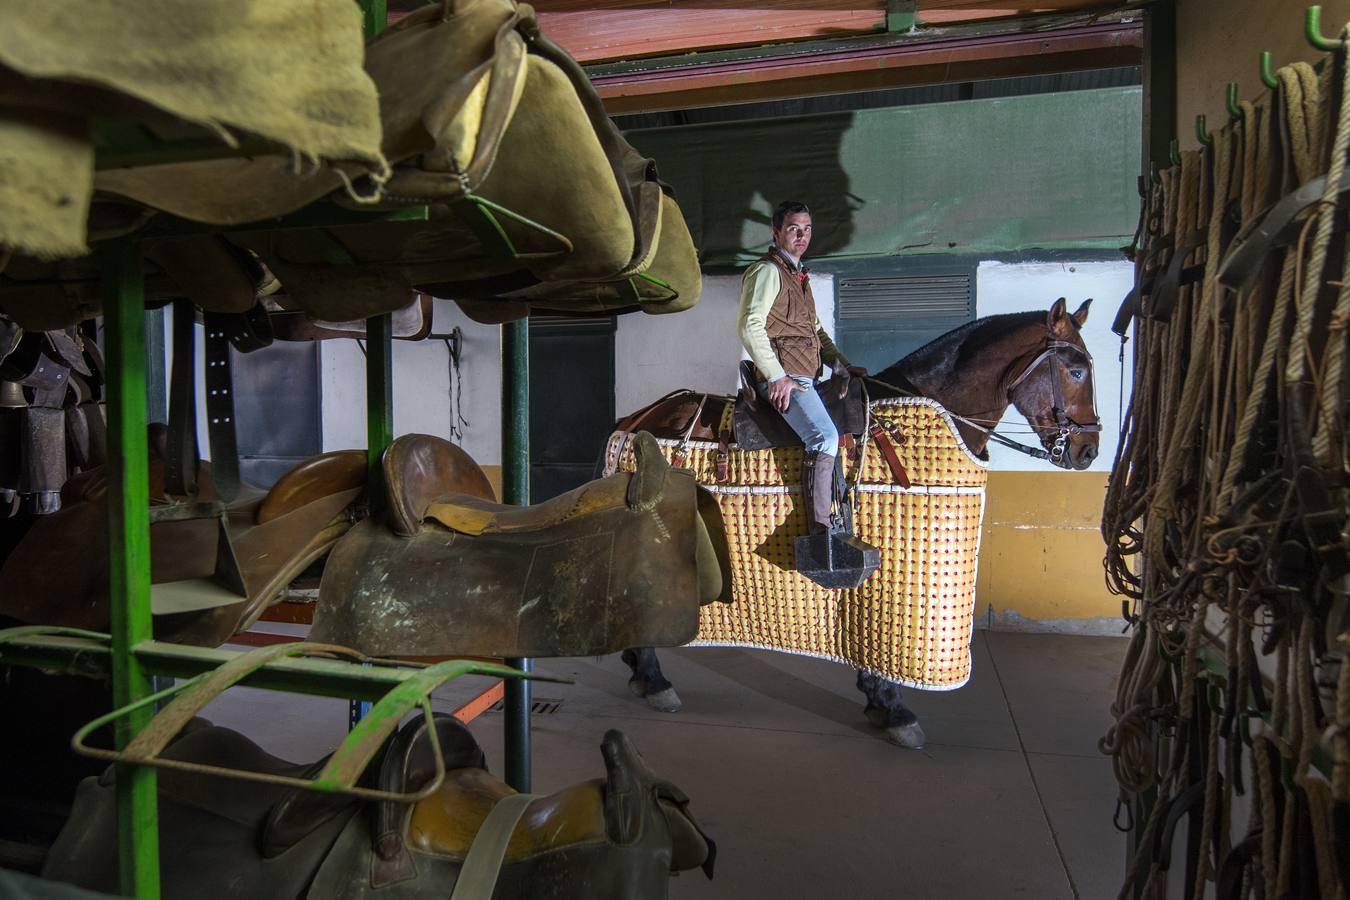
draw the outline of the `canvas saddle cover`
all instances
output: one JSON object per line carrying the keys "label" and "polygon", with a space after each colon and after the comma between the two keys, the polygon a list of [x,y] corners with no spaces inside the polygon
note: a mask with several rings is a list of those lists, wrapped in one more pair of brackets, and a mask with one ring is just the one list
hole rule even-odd
{"label": "canvas saddle cover", "polygon": [[[447,778],[430,798],[414,805],[369,801],[275,785],[240,782],[171,770],[159,774],[162,885],[166,897],[217,895],[223,890],[262,900],[303,897],[342,900],[367,897],[442,898],[451,896],[478,833],[494,806],[517,793],[487,771],[485,755],[467,728],[450,715],[436,715],[434,723]],[[622,732],[609,731],[602,744],[607,776],[530,798],[523,817],[513,827],[497,871],[495,897],[524,898],[577,896],[577,884],[587,885],[586,896],[610,899],[664,896],[671,871],[701,865],[711,873],[713,845],[697,827],[681,790],[653,774]],[[47,856],[43,875],[96,891],[117,891],[115,772],[111,766],[102,777],[86,779],[79,787],[72,816]],[[197,719],[164,753],[169,759],[311,779],[327,758],[302,765],[276,758],[240,733]],[[435,772],[425,720],[419,715],[397,731],[362,778],[362,786],[398,793],[414,792],[430,782]]]}
{"label": "canvas saddle cover", "polygon": [[[798,504],[802,450],[795,448],[753,451],[702,441],[659,440],[668,459],[679,450],[701,486],[717,499],[726,528],[736,603],[701,608],[697,645],[757,647],[826,658],[873,672],[910,687],[932,690],[954,690],[968,681],[978,555],[987,477],[986,465],[968,452],[947,412],[932,399],[906,398],[871,402],[871,415],[899,435],[894,448],[911,483],[900,484],[893,469],[867,439],[860,442],[861,461],[844,453],[845,479],[857,485],[853,510],[856,537],[881,549],[881,567],[855,590],[826,590],[794,570],[794,538],[806,533],[806,519]],[[621,431],[608,441],[605,471],[628,471],[633,461]],[[725,477],[719,480],[719,456],[726,454]]]}
{"label": "canvas saddle cover", "polygon": [[[104,237],[134,231],[145,220],[141,206],[213,224],[238,225],[283,215],[327,196],[361,211],[425,206],[429,219],[304,229],[236,231],[229,239],[261,260],[282,283],[286,305],[328,322],[357,320],[403,307],[416,287],[495,306],[477,317],[495,321],[517,318],[534,306],[550,310],[675,312],[698,301],[697,260],[677,206],[655,179],[655,169],[623,141],[579,65],[538,33],[530,8],[507,0],[454,0],[418,11],[386,30],[367,47],[366,68],[381,97],[382,154],[396,166],[389,177],[341,163],[297,174],[293,153],[101,170],[95,185],[106,202],[91,211],[91,230]],[[98,314],[97,273],[87,258],[54,266],[22,255],[15,260],[19,284],[0,293],[0,309],[30,327],[54,328]],[[257,284],[244,263],[225,259],[214,238],[198,237],[186,258],[208,253],[217,269],[240,268],[244,273],[192,279],[192,266],[162,266],[154,251],[150,298],[188,294],[204,309],[238,312]]]}
{"label": "canvas saddle cover", "polygon": [[654,161],[644,157],[625,143],[622,151],[626,176],[638,208],[636,246],[628,267],[607,279],[536,282],[532,284],[516,275],[467,284],[445,286],[444,293],[452,295],[472,319],[491,324],[522,318],[534,310],[545,312],[628,313],[637,310],[652,314],[678,312],[695,306],[701,296],[702,276],[697,252],[682,213],[669,188],[658,180]]}
{"label": "canvas saddle cover", "polygon": [[312,167],[342,164],[353,177],[368,173],[382,180],[388,170],[380,151],[380,125],[376,87],[362,69],[363,40],[359,10],[348,0],[319,0],[301,5],[262,0],[156,0],[154,4],[90,3],[62,0],[37,3],[3,0],[0,10],[0,158],[7,176],[0,184],[0,245],[40,259],[64,258],[87,253],[86,224],[94,178],[93,118],[110,117],[159,136],[215,138],[228,145],[244,140],[267,142],[286,160],[303,160]]}
{"label": "canvas saddle cover", "polygon": [[720,522],[708,527],[700,513],[698,489],[688,473],[670,469],[649,435],[638,435],[646,457],[638,471],[595,481],[536,506],[516,507],[494,504],[484,477],[479,491],[464,471],[477,468],[459,448],[431,435],[399,437],[384,454],[383,467],[388,493],[386,515],[361,522],[341,540],[326,564],[311,640],[342,643],[372,655],[474,655],[508,657],[584,656],[615,652],[631,646],[670,646],[688,642],[697,630],[699,604],[724,597],[725,553],[714,548],[712,535],[720,537]]}

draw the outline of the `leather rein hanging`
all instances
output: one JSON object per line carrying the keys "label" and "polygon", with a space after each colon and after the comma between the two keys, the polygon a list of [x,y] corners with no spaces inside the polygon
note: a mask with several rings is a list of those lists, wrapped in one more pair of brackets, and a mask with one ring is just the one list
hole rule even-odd
{"label": "leather rein hanging", "polygon": [[[1047,339],[1046,345],[1007,386],[1005,394],[1011,403],[1011,392],[1024,381],[1046,360],[1050,360],[1055,369],[1051,379],[1054,401],[1051,412],[1055,429],[1054,443],[1050,451],[1022,443],[997,432],[991,427],[979,421],[949,410],[948,414],[954,419],[985,434],[989,440],[1037,459],[1047,460],[1062,467],[1069,441],[1075,434],[1101,431],[1100,419],[1083,425],[1068,417],[1064,407],[1063,394],[1058,377],[1063,364],[1057,351],[1061,349],[1070,349],[1082,354],[1086,358],[1095,389],[1094,360],[1086,348],[1064,341]],[[912,392],[868,375],[866,380],[895,391],[904,396],[920,396]],[[1051,427],[1041,424],[1038,416],[1033,428]]]}

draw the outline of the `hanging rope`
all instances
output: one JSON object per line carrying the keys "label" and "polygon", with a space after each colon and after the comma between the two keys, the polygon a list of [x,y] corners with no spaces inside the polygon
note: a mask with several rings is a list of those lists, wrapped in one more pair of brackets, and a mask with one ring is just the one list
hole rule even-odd
{"label": "hanging rope", "polygon": [[[1124,598],[1123,613],[1134,628],[1111,709],[1114,722],[1098,745],[1111,759],[1137,848],[1119,896],[1166,897],[1168,877],[1153,857],[1164,822],[1174,823],[1185,806],[1190,839],[1172,842],[1192,849],[1186,895],[1203,898],[1216,878],[1242,898],[1345,897],[1350,858],[1350,573],[1347,519],[1350,505],[1350,455],[1345,436],[1350,377],[1350,241],[1339,187],[1350,149],[1350,71],[1341,52],[1319,73],[1302,62],[1279,70],[1275,92],[1239,106],[1242,115],[1150,185],[1134,253],[1139,309],[1133,323],[1133,384],[1102,515],[1107,585]],[[1236,235],[1256,241],[1258,223],[1281,237],[1258,246],[1262,259],[1239,286],[1219,281]],[[1318,201],[1288,222],[1265,221],[1279,201],[1318,178],[1326,178]],[[1253,794],[1247,821],[1234,822],[1241,804],[1245,774]]]}

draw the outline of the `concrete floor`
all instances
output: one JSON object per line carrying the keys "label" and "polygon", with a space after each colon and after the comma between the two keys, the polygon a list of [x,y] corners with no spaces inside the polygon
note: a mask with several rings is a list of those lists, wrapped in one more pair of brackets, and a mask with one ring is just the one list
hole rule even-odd
{"label": "concrete floor", "polygon": [[[762,651],[704,648],[662,652],[664,670],[685,701],[681,714],[658,714],[628,693],[626,669],[618,658],[545,661],[540,670],[576,678],[575,685],[535,684],[535,700],[561,701],[556,710],[534,716],[534,791],[545,792],[604,774],[598,743],[607,728],[627,732],[652,767],[690,794],[694,815],[719,845],[716,879],[708,883],[698,871],[672,880],[672,898],[914,898],[1113,898],[1124,874],[1124,839],[1111,825],[1116,793],[1110,763],[1095,747],[1108,724],[1112,687],[1126,643],[1116,638],[976,632],[974,673],[968,686],[951,693],[906,692],[906,702],[918,713],[929,738],[926,750],[915,752],[892,747],[864,721],[852,671],[838,664]],[[295,760],[318,757],[341,738],[346,722],[345,702],[235,689],[208,708],[207,717],[246,732],[276,754]],[[501,714],[489,712],[472,724],[495,772],[501,773]],[[436,709],[453,709],[486,683],[464,678],[435,694]]]}

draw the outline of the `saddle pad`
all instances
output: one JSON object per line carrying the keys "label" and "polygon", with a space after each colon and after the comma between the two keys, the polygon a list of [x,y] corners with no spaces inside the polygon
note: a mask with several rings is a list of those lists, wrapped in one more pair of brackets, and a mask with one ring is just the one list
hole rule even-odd
{"label": "saddle pad", "polygon": [[[753,647],[832,659],[922,690],[953,690],[969,679],[977,565],[987,477],[986,465],[968,451],[945,410],[934,401],[918,397],[872,402],[871,415],[895,426],[904,438],[895,449],[913,484],[903,488],[875,448],[868,445],[860,469],[846,456],[845,478],[858,484],[854,514],[857,537],[881,549],[881,567],[856,590],[827,590],[794,571],[794,538],[806,533],[806,521],[798,502],[802,450],[749,451],[733,446],[727,453],[727,480],[717,480],[717,443],[692,441],[682,448],[698,482],[717,498],[725,521],[736,603],[701,607],[697,645]],[[607,443],[606,471],[632,469],[631,453],[619,432]],[[663,453],[672,458],[680,441],[660,440]]]}

